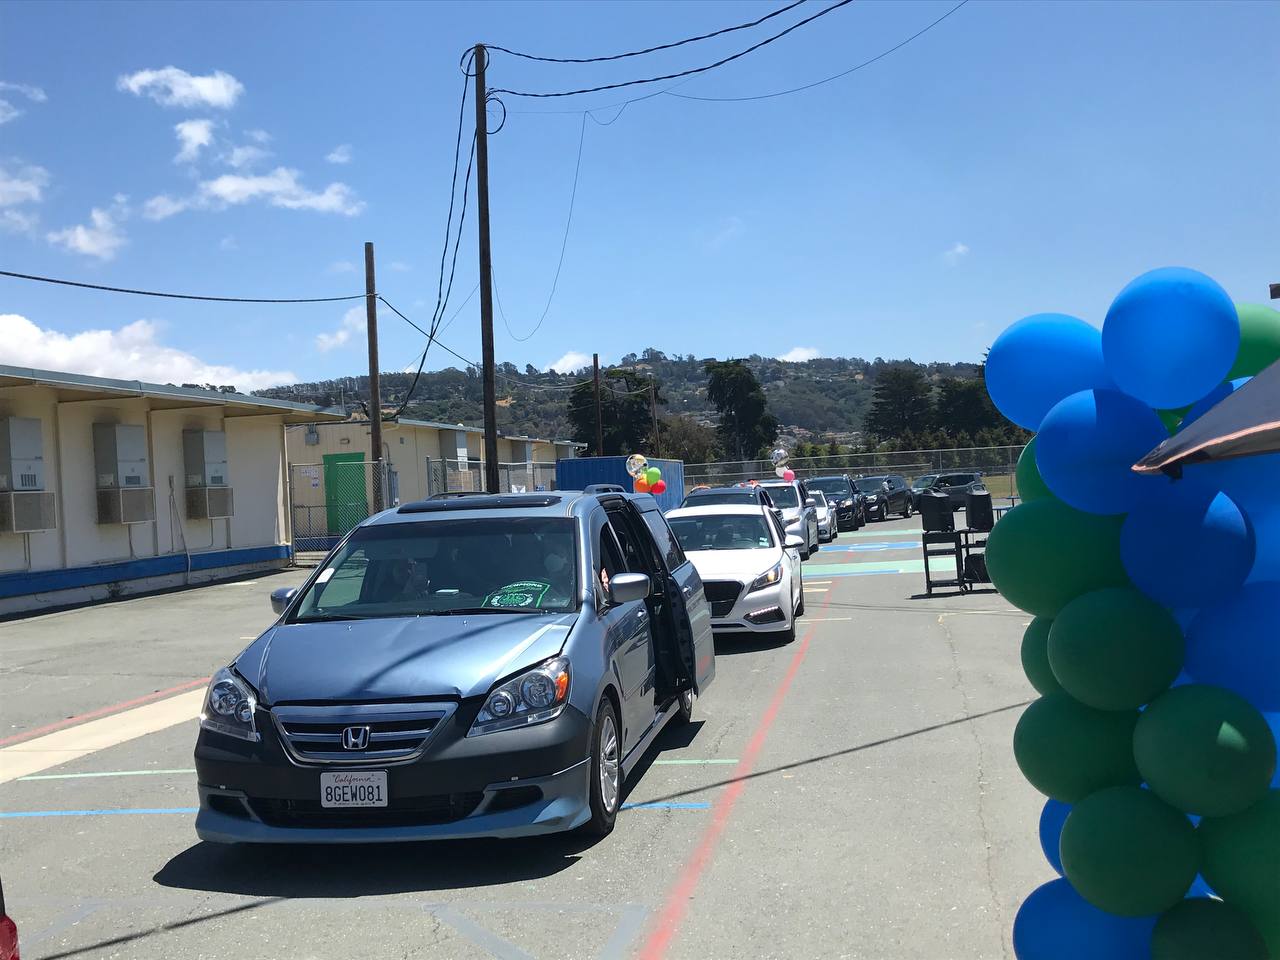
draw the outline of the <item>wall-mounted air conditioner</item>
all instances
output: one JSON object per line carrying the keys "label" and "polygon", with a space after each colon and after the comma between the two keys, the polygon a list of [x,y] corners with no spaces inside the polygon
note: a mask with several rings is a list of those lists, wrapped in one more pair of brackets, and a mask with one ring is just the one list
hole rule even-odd
{"label": "wall-mounted air conditioner", "polygon": [[35,418],[3,417],[0,421],[0,533],[26,533],[57,529],[55,494],[44,490],[43,442],[41,421]]}
{"label": "wall-mounted air conditioner", "polygon": [[185,490],[186,513],[188,519],[207,519],[228,518],[233,516],[233,490],[229,487],[190,487]]}
{"label": "wall-mounted air conditioner", "polygon": [[141,425],[97,423],[93,425],[96,484],[97,524],[125,524],[149,522],[155,520],[155,496],[151,486],[145,427]]}
{"label": "wall-mounted air conditioner", "polygon": [[57,517],[54,493],[42,491],[0,491],[0,533],[26,533],[53,530],[57,528]]}

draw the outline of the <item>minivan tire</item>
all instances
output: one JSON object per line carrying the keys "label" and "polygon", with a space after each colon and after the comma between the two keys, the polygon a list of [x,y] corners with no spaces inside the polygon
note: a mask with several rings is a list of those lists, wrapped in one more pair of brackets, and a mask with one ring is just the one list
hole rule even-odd
{"label": "minivan tire", "polygon": [[[613,831],[621,802],[622,784],[620,763],[621,759],[621,744],[617,712],[608,696],[603,694],[596,710],[591,739],[591,753],[589,763],[589,806],[591,818],[579,828],[582,834],[596,838],[603,838]],[[602,737],[607,727],[611,727],[614,745],[615,761],[619,764],[617,790],[611,810],[603,795],[601,771],[602,767]]]}

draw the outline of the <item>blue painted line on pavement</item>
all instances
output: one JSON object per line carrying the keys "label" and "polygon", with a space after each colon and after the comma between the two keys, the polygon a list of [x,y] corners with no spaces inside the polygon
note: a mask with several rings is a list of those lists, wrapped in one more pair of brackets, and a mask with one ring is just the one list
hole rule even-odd
{"label": "blue painted line on pavement", "polygon": [[902,542],[861,544],[845,547],[838,547],[824,546],[821,552],[877,552],[889,550],[898,550],[917,549],[921,547],[921,542],[901,541]]}
{"label": "blue painted line on pavement", "polygon": [[0,818],[66,817],[77,816],[130,815],[175,814],[193,814],[198,812],[198,808],[187,808],[134,808],[112,809],[21,811],[0,812]]}
{"label": "blue painted line on pavement", "polygon": [[669,809],[694,810],[709,809],[711,805],[709,802],[640,802],[636,803],[626,803],[622,805],[621,810],[636,809]]}

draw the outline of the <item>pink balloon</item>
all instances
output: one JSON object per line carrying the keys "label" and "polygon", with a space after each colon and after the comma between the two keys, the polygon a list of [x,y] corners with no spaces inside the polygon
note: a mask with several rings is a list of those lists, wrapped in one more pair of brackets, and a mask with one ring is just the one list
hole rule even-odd
{"label": "pink balloon", "polygon": [[794,481],[796,476],[794,471],[790,469],[786,469],[783,475],[783,479],[788,482]]}

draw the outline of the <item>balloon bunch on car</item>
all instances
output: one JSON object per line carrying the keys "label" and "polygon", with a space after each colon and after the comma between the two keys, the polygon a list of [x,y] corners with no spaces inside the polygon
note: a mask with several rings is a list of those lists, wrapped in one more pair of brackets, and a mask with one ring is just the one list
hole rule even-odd
{"label": "balloon bunch on car", "polygon": [[635,492],[640,493],[663,494],[666,490],[667,486],[658,467],[649,465],[646,457],[640,454],[634,454],[628,457],[625,465],[627,472],[633,479],[633,485]]}
{"label": "balloon bunch on car", "polygon": [[1048,798],[1039,823],[1044,855],[1061,877],[1033,891],[1018,911],[1012,938],[1018,960],[1179,960],[1280,958],[1280,779],[1276,774],[1280,702],[1280,454],[1186,465],[1180,478],[1135,473],[1130,467],[1154,447],[1280,357],[1280,313],[1260,305],[1235,305],[1217,282],[1191,269],[1164,268],[1141,275],[1119,292],[1100,330],[1074,317],[1049,313],[1024,318],[1003,332],[990,350],[985,373],[990,398],[1006,417],[1037,434],[1018,460],[1017,483],[1022,502],[998,521],[989,538],[985,556],[992,581],[1005,599],[1034,616],[1021,645],[1024,670],[1041,697],[1025,710],[1014,733],[1014,755],[1024,776]]}
{"label": "balloon bunch on car", "polygon": [[788,482],[794,481],[796,476],[794,472],[787,465],[790,459],[790,455],[788,451],[782,448],[776,448],[771,453],[771,461],[774,467],[776,476]]}

